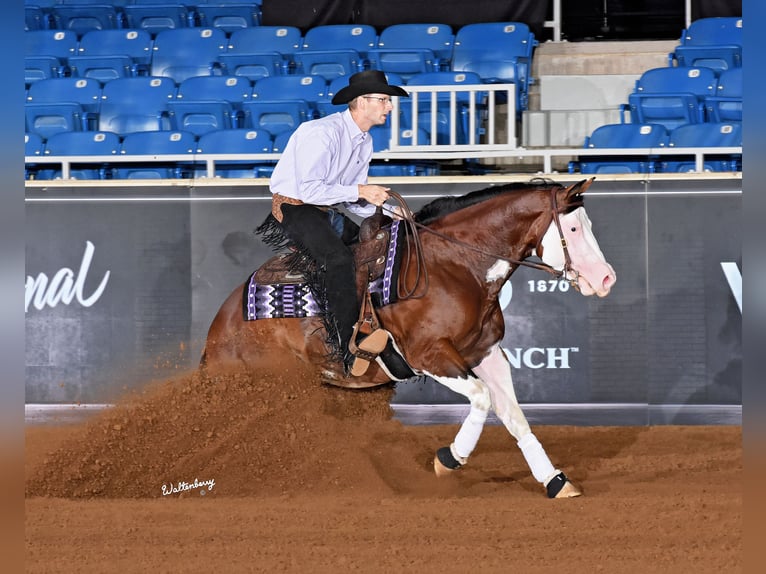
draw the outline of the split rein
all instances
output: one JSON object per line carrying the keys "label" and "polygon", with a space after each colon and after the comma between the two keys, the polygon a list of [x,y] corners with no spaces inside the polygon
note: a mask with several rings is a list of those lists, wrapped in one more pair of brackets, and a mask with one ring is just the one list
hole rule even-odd
{"label": "split rein", "polygon": [[[415,253],[415,277],[411,289],[404,285],[399,296],[400,300],[421,298],[428,292],[429,279],[418,228],[441,238],[446,241],[477,253],[503,261],[516,266],[524,266],[544,271],[558,278],[564,278],[577,290],[579,275],[573,267],[566,240],[561,226],[555,188],[551,188],[551,203],[552,219],[556,224],[565,259],[565,264],[563,270],[559,271],[547,264],[524,260],[516,260],[493,253],[442,233],[415,221],[414,215],[402,196],[390,190],[388,195],[396,201],[401,211],[399,215],[405,227],[405,237],[411,239],[405,243],[409,252],[412,248]],[[405,257],[401,276],[406,278],[410,263],[410,257]],[[567,279],[568,274],[573,276]]]}

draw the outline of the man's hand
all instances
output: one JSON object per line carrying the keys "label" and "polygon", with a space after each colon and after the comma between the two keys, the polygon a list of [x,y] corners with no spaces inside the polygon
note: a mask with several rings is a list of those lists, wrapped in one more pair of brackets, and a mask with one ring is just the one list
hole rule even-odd
{"label": "man's hand", "polygon": [[358,184],[359,197],[376,206],[381,206],[389,197],[388,192],[390,188],[372,184]]}

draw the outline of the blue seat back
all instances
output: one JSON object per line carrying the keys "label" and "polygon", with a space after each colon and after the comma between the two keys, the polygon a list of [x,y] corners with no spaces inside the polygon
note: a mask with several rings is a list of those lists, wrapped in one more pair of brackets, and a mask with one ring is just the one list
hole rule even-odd
{"label": "blue seat back", "polygon": [[150,64],[153,54],[152,50],[153,42],[151,35],[145,30],[139,29],[118,29],[114,30],[95,30],[85,33],[81,38],[77,49],[76,56],[100,56],[123,55],[130,57],[134,62],[146,65]]}
{"label": "blue seat back", "polygon": [[[742,147],[742,136],[741,123],[702,123],[679,126],[670,133],[669,147],[683,148],[710,147]],[[703,171],[711,172],[726,171],[741,171],[741,154],[720,154],[712,155],[708,154],[704,157],[702,167]],[[672,173],[695,171],[697,166],[693,157],[674,156],[663,159],[660,171]]]}
{"label": "blue seat back", "polygon": [[102,30],[119,28],[122,23],[122,11],[106,0],[98,4],[69,4],[65,2],[54,5],[51,9],[51,13],[56,29],[69,30],[81,36],[91,30]]}
{"label": "blue seat back", "polygon": [[629,96],[629,104],[633,123],[663,123],[669,130],[685,123],[696,123],[705,121],[705,98],[715,95],[717,87],[716,75],[712,69],[695,67],[666,67],[647,70],[637,82],[635,91]]}
{"label": "blue seat back", "polygon": [[306,75],[301,76],[292,75],[290,76],[277,76],[264,78],[255,82],[252,92],[253,101],[301,100],[311,103],[319,101],[324,95],[327,89],[327,85],[321,77]]}
{"label": "blue seat back", "polygon": [[56,156],[111,155],[118,155],[120,148],[120,138],[116,133],[98,131],[96,132],[64,132],[51,136],[46,143],[45,155]]}
{"label": "blue seat back", "polygon": [[592,132],[591,136],[585,138],[584,148],[626,148],[626,156],[581,156],[579,163],[581,173],[586,174],[609,173],[651,173],[658,170],[658,158],[654,156],[636,156],[629,153],[630,148],[662,148],[667,145],[668,133],[665,127],[659,124],[609,124],[599,127]]}
{"label": "blue seat back", "polygon": [[527,25],[520,22],[489,22],[465,25],[456,32],[452,60],[452,70],[476,72],[486,82],[519,82],[528,86],[529,68],[534,49],[538,44]]}
{"label": "blue seat back", "polygon": [[702,66],[711,68],[720,73],[724,70],[742,66],[742,18],[732,17],[713,17],[700,19],[691,23],[681,36],[680,43],[675,49],[672,55],[677,61],[679,66]]}
{"label": "blue seat back", "polygon": [[56,58],[63,63],[71,56],[76,55],[78,43],[78,37],[76,33],[68,30],[33,30],[24,32],[25,56],[31,57],[36,56],[51,56]]}
{"label": "blue seat back", "polygon": [[101,99],[101,84],[88,78],[69,78],[54,78],[41,80],[32,84],[28,92],[25,107],[26,129],[46,139],[59,132],[87,130],[96,128]]}
{"label": "blue seat back", "polygon": [[153,131],[149,132],[133,132],[124,136],[120,150],[121,155],[135,155],[192,154],[196,152],[196,138],[191,132],[181,131]]}
{"label": "blue seat back", "polygon": [[706,98],[706,104],[709,121],[716,122],[742,122],[743,94],[743,69],[741,68],[732,68],[721,72],[718,82],[717,88],[717,92],[715,96]]}
{"label": "blue seat back", "polygon": [[218,28],[228,34],[246,28],[260,26],[261,14],[260,4],[252,1],[221,0],[217,2],[195,2],[195,13],[200,26]]}
{"label": "blue seat back", "polygon": [[368,55],[373,68],[409,77],[413,74],[434,71],[447,70],[451,59],[454,37],[451,27],[445,24],[410,23],[387,26],[380,34],[376,48],[369,51]]}
{"label": "blue seat back", "polygon": [[219,29],[213,28],[189,28],[183,29],[166,30],[158,33],[154,42],[151,69],[151,75],[170,77],[178,84],[191,76],[221,75],[219,57],[226,50],[227,41],[225,33]]}
{"label": "blue seat back", "polygon": [[134,0],[135,3],[124,6],[123,10],[126,28],[139,29],[145,29],[154,36],[165,30],[186,28],[194,25],[195,14],[193,8],[189,7],[182,3],[175,3],[171,1],[159,2],[154,2],[150,0]]}
{"label": "blue seat back", "polygon": [[98,113],[100,108],[102,88],[100,83],[94,79],[70,77],[66,78],[55,78],[42,80],[31,85],[27,95],[27,103],[42,103],[46,104],[72,102],[79,104],[86,112]]}
{"label": "blue seat back", "polygon": [[242,104],[250,98],[252,87],[248,79],[234,76],[197,76],[186,79],[179,87],[175,99],[168,104],[174,129],[187,130],[197,135],[218,129],[230,129],[238,127],[242,113]]}
{"label": "blue seat back", "polygon": [[328,82],[338,76],[349,75],[364,69],[367,64],[367,57],[368,51],[375,48],[377,41],[377,32],[371,25],[348,25],[329,25],[319,26],[309,29],[304,36],[302,49],[294,54],[294,58],[297,68],[297,73],[307,75],[321,75]]}
{"label": "blue seat back", "polygon": [[[196,153],[196,139],[193,133],[182,131],[158,131],[154,132],[136,132],[125,135],[120,150],[120,155],[192,155]],[[151,179],[182,178],[189,177],[193,171],[191,165],[176,161],[171,164],[152,162],[144,164],[116,164],[112,170],[112,178],[117,179]]]}
{"label": "blue seat back", "polygon": [[164,77],[131,77],[112,80],[104,85],[102,91],[102,101],[99,117],[99,129],[124,134],[136,131],[152,131],[172,129],[169,117],[168,105],[176,95],[176,85],[171,78]]}
{"label": "blue seat back", "polygon": [[[263,130],[243,129],[213,131],[203,135],[199,139],[197,147],[198,153],[222,154],[273,153],[273,143],[270,133]],[[216,175],[224,177],[261,177],[264,171],[269,173],[273,168],[274,161],[268,160],[233,160],[229,161],[216,163]]]}
{"label": "blue seat back", "polygon": [[39,156],[43,155],[44,149],[44,142],[42,138],[37,134],[33,133],[25,133],[25,156]]}

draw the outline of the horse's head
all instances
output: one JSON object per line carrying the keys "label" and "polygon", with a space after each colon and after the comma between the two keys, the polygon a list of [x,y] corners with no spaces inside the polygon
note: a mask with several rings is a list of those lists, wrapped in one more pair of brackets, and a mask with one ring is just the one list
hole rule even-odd
{"label": "horse's head", "polygon": [[[585,192],[593,181],[593,177],[556,192],[556,201],[558,205],[558,221],[560,225],[561,233],[554,218],[538,245],[537,254],[544,262],[557,270],[565,272],[564,278],[570,281],[584,295],[589,296],[594,294],[603,297],[607,295],[616,281],[615,271],[605,258],[592,231],[592,224],[582,204],[581,194]],[[562,235],[571,261],[569,268],[565,270],[567,255],[562,244]]]}

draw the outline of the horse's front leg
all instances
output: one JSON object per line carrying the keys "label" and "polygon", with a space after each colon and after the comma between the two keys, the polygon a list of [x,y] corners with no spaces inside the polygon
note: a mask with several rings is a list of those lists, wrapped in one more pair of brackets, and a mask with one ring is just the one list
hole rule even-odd
{"label": "horse's front leg", "polygon": [[429,375],[440,383],[454,391],[467,397],[470,403],[469,415],[463,421],[459,430],[450,446],[440,448],[434,459],[434,469],[437,476],[444,476],[466,464],[469,457],[475,448],[480,437],[491,407],[491,400],[488,388],[482,381],[468,373],[465,377],[453,378],[433,375]]}
{"label": "horse's front leg", "polygon": [[471,370],[488,386],[495,414],[514,437],[535,479],[544,485],[550,498],[566,498],[582,495],[581,491],[568,480],[564,473],[554,467],[539,441],[532,432],[517,400],[513,386],[510,363],[498,344],[492,347],[488,356]]}

